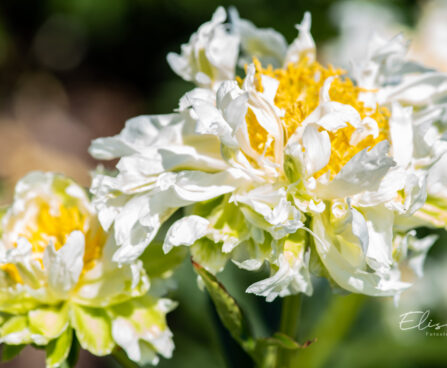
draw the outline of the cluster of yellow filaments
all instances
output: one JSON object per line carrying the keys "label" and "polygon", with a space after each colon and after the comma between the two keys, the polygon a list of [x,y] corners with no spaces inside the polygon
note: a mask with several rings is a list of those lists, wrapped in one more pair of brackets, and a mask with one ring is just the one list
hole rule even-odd
{"label": "cluster of yellow filaments", "polygon": [[[262,92],[261,74],[278,80],[279,84],[274,101],[276,106],[284,111],[282,119],[284,134],[284,145],[307,116],[312,113],[319,104],[320,91],[327,78],[334,77],[329,92],[330,100],[349,105],[357,110],[361,118],[370,117],[376,121],[380,132],[376,138],[370,135],[354,145],[350,145],[350,139],[356,128],[349,125],[334,132],[328,132],[331,142],[331,155],[328,165],[313,176],[318,177],[330,170],[331,177],[335,176],[352,157],[363,149],[373,147],[378,143],[388,138],[388,121],[390,114],[388,108],[377,106],[373,108],[366,107],[364,103],[359,100],[359,94],[367,91],[353,84],[351,79],[344,77],[345,71],[341,69],[336,69],[331,66],[326,68],[317,62],[312,62],[306,57],[302,57],[298,63],[291,63],[284,68],[274,69],[271,65],[265,68],[255,58],[254,63],[256,71],[256,88]],[[269,137],[267,131],[257,122],[255,114],[249,109],[246,116],[247,127],[251,146],[258,152],[267,156],[273,155],[272,145],[266,149],[264,149]]]}
{"label": "cluster of yellow filaments", "polygon": [[[82,232],[85,237],[84,263],[83,272],[92,269],[97,259],[101,256],[103,247],[106,240],[106,235],[102,229],[96,217],[83,208],[74,204],[62,203],[56,207],[50,205],[47,201],[40,199],[35,199],[31,205],[33,209],[33,215],[27,218],[25,223],[19,236],[28,240],[32,247],[33,257],[43,266],[43,255],[46,247],[53,243],[56,251],[63,247],[71,233],[77,230]],[[12,264],[4,264],[1,268],[8,273],[15,282],[22,283],[22,280],[16,266]],[[13,246],[17,246],[16,242]]]}

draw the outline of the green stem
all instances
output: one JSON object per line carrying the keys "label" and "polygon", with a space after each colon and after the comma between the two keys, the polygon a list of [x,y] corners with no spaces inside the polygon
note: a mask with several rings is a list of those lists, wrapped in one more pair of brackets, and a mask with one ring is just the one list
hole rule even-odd
{"label": "green stem", "polygon": [[363,295],[353,294],[346,296],[342,296],[332,295],[330,304],[312,330],[309,335],[311,337],[316,337],[319,341],[306,349],[302,349],[294,358],[293,364],[297,365],[298,363],[304,367],[309,368],[319,368],[323,367],[340,342],[348,333],[356,319],[360,310],[366,299]]}
{"label": "green stem", "polygon": [[117,363],[118,362],[121,367],[126,368],[140,368],[137,364],[130,360],[122,349],[115,349],[111,354]]}
{"label": "green stem", "polygon": [[[280,331],[293,339],[296,339],[297,335],[299,315],[300,314],[301,300],[300,294],[299,294],[286,297],[283,299],[281,315],[280,326]],[[294,353],[293,350],[282,349],[278,349],[277,362],[277,367],[280,368],[290,367],[292,357]]]}

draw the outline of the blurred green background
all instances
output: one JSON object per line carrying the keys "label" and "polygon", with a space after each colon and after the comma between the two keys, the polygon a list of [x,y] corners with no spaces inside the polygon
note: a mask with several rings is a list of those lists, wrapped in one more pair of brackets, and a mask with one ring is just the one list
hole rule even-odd
{"label": "blurred green background", "polygon": [[[89,172],[97,164],[86,154],[91,138],[119,133],[126,119],[139,114],[168,113],[177,106],[179,98],[192,87],[174,74],[165,62],[168,51],[176,51],[202,23],[208,20],[218,5],[237,7],[241,16],[250,20],[260,27],[272,27],[284,34],[290,43],[296,35],[295,25],[307,10],[313,14],[312,34],[321,50],[319,57],[325,61],[345,61],[348,52],[366,42],[360,36],[374,29],[388,34],[402,31],[414,40],[413,55],[447,71],[447,57],[436,53],[443,48],[426,42],[433,33],[428,26],[433,24],[429,9],[435,5],[423,1],[405,0],[344,2],[325,0],[302,1],[290,0],[206,0],[1,0],[0,5],[0,203],[10,202],[14,183],[27,172],[34,169],[61,171],[89,186]],[[447,367],[447,336],[427,337],[423,331],[403,331],[399,329],[400,314],[413,310],[431,310],[432,320],[447,323],[447,239],[445,231],[438,231],[440,239],[429,254],[424,278],[403,295],[397,308],[391,299],[334,295],[325,280],[315,280],[315,295],[304,299],[301,314],[300,342],[317,337],[317,341],[299,355],[300,367],[351,367],[386,368]],[[198,289],[190,264],[187,260],[177,271],[178,288],[169,295],[181,304],[168,318],[177,348],[172,360],[161,360],[160,367],[251,367],[251,362],[222,327],[207,295]],[[277,329],[281,302],[266,303],[263,299],[243,293],[246,287],[267,272],[248,273],[229,265],[219,278],[240,303],[258,336],[267,336]],[[43,352],[27,349],[15,360],[0,365],[6,367],[44,367]],[[83,352],[78,367],[114,367],[112,360],[95,358]],[[446,12],[439,22],[447,24]],[[441,31],[447,38],[447,30]]]}

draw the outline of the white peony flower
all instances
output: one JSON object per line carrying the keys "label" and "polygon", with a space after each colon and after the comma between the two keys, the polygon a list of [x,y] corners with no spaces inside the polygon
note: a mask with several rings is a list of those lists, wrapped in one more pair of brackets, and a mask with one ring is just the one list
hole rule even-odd
{"label": "white peony flower", "polygon": [[[96,355],[108,355],[118,344],[124,349],[131,359],[142,364],[159,362],[157,353],[170,358],[173,348],[172,335],[166,324],[165,315],[175,306],[171,300],[158,299],[148,294],[149,278],[140,259],[120,267],[111,259],[116,247],[113,235],[106,234],[101,227],[85,190],[68,178],[54,173],[32,172],[17,183],[13,205],[1,215],[0,248],[0,342],[10,345],[37,344],[46,347],[46,367],[59,367],[69,355],[74,333],[83,348]],[[137,333],[125,335],[132,325]],[[140,325],[143,317],[146,324]]]}
{"label": "white peony flower", "polygon": [[[212,272],[221,271],[228,259],[248,270],[258,269],[266,261],[270,266],[272,276],[253,285],[247,290],[270,299],[299,292],[312,293],[310,272],[318,270],[345,290],[372,295],[396,295],[410,285],[400,280],[399,263],[393,254],[393,240],[397,235],[394,223],[408,220],[425,203],[428,169],[440,159],[446,148],[438,121],[442,115],[442,101],[447,91],[447,76],[412,63],[405,58],[407,44],[400,36],[387,40],[375,37],[364,60],[356,64],[349,74],[344,70],[323,66],[315,61],[315,44],[310,33],[310,15],[306,14],[302,23],[298,25],[299,35],[284,51],[282,38],[271,30],[259,30],[233,13],[234,26],[227,32],[241,41],[242,61],[253,55],[268,63],[274,59],[277,66],[263,64],[256,58],[247,66],[245,79],[230,78],[215,85],[201,84],[182,98],[177,113],[169,115],[139,117],[129,121],[119,136],[95,139],[90,149],[92,156],[102,159],[120,158],[117,176],[96,174],[92,188],[101,223],[107,228],[114,225],[116,242],[120,246],[113,259],[123,263],[132,262],[148,246],[163,223],[179,208],[184,208],[184,217],[173,224],[167,233],[164,246],[166,252],[177,246],[188,246],[194,259]],[[266,48],[258,48],[265,41]]]}

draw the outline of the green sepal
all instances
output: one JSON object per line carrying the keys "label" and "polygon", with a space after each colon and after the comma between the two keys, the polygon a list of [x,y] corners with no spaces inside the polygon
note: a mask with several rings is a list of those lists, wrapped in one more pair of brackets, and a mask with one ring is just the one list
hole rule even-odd
{"label": "green sepal", "polygon": [[2,349],[2,362],[6,362],[11,360],[20,354],[20,353],[26,345],[25,344],[21,345],[9,345],[3,344]]}
{"label": "green sepal", "polygon": [[64,362],[67,358],[71,349],[73,338],[73,330],[70,328],[66,328],[66,330],[57,338],[51,341],[46,347],[46,367],[49,368],[61,367]]}
{"label": "green sepal", "polygon": [[87,307],[78,305],[71,305],[70,316],[71,324],[75,330],[77,339],[82,347],[97,356],[102,356],[110,354],[115,346],[111,331],[111,321],[104,309]]}
{"label": "green sepal", "polygon": [[196,272],[202,279],[207,290],[216,308],[218,314],[223,324],[228,330],[232,336],[244,349],[249,354],[253,353],[255,348],[255,342],[249,331],[248,324],[241,309],[235,300],[227,291],[223,285],[217,280],[215,276],[210,273],[201,266],[193,261],[193,265]]}

